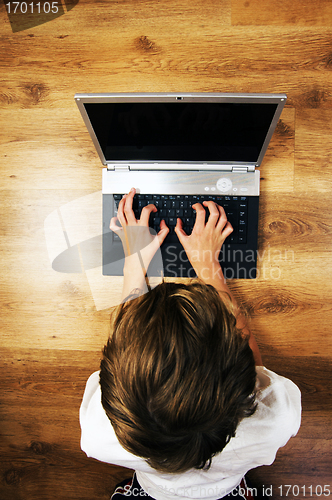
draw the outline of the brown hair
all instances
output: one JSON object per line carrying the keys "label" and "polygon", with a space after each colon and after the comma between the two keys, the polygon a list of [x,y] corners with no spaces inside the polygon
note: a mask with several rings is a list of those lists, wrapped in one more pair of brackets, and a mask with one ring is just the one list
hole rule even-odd
{"label": "brown hair", "polygon": [[222,450],[234,435],[240,420],[253,414],[256,408],[254,391],[256,376],[254,358],[247,340],[236,327],[236,319],[214,288],[197,281],[188,285],[164,282],[146,294],[122,304],[115,314],[110,337],[104,349],[100,375],[103,406],[123,447],[135,455],[142,457],[154,468],[161,472],[180,473],[193,468],[208,468],[214,455]]}

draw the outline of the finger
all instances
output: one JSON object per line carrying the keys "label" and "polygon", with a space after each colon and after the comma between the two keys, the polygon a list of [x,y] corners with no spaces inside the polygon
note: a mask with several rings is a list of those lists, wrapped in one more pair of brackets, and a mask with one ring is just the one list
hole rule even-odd
{"label": "finger", "polygon": [[116,232],[122,229],[121,228],[118,224],[117,225],[118,219],[117,217],[113,217],[110,222],[110,226],[109,226],[112,231]]}
{"label": "finger", "polygon": [[221,235],[224,240],[233,232],[233,228],[229,221],[228,220],[225,226],[222,231]]}
{"label": "finger", "polygon": [[217,224],[219,220],[221,214],[219,210],[219,207],[215,202],[211,201],[205,201],[204,200],[203,205],[207,207],[209,211],[209,215],[208,220],[206,225],[215,227]]}
{"label": "finger", "polygon": [[[128,194],[126,196],[124,200],[123,208],[123,212],[125,217],[128,224],[129,225],[136,225],[136,218],[133,211],[132,207],[133,203],[133,199],[134,197],[136,192],[135,188],[132,188]],[[118,212],[118,216],[119,218],[119,214]]]}
{"label": "finger", "polygon": [[181,244],[185,241],[185,239],[189,237],[183,229],[183,223],[181,219],[179,217],[177,220],[177,223],[174,229],[175,232],[178,237]]}
{"label": "finger", "polygon": [[149,220],[151,212],[157,212],[157,209],[155,205],[151,204],[150,204],[142,208],[140,219],[140,223],[147,226],[149,225]]}
{"label": "finger", "polygon": [[220,215],[216,228],[217,227],[221,232],[227,223],[227,216],[225,211],[223,207],[219,205],[216,205],[219,211],[219,215]]}
{"label": "finger", "polygon": [[118,207],[117,213],[117,217],[121,225],[123,226],[127,224],[127,222],[126,218],[124,214],[124,205],[127,195],[128,194],[125,194],[120,201]]}
{"label": "finger", "polygon": [[169,229],[164,220],[162,220],[160,224],[160,230],[157,235],[159,242],[160,247],[169,232]]}
{"label": "finger", "polygon": [[222,239],[224,240],[234,231],[233,227],[229,221],[227,220],[227,216],[223,207],[219,206],[218,206],[220,213],[220,218],[216,227],[216,229],[220,231]]}
{"label": "finger", "polygon": [[162,231],[165,227],[166,228],[169,230],[168,226],[167,226],[165,221],[163,218],[160,223],[160,228]]}
{"label": "finger", "polygon": [[199,203],[195,203],[192,207],[196,212],[196,218],[193,230],[199,228],[203,228],[205,225],[205,218],[206,214],[205,210],[201,204]]}

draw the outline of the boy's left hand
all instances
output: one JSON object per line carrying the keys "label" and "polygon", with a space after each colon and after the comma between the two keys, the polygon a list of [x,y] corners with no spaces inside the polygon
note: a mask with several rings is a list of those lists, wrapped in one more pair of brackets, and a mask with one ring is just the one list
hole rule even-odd
{"label": "boy's left hand", "polygon": [[[113,217],[110,222],[110,229],[114,231],[120,238],[122,242],[126,258],[134,254],[140,255],[145,271],[146,271],[153,257],[165,239],[170,230],[163,219],[160,224],[160,231],[154,235],[150,233],[149,223],[150,213],[158,211],[154,205],[150,204],[144,207],[141,212],[140,219],[136,219],[132,206],[136,191],[133,187],[129,193],[123,197],[119,203],[117,217]],[[117,225],[117,220],[122,226]]]}

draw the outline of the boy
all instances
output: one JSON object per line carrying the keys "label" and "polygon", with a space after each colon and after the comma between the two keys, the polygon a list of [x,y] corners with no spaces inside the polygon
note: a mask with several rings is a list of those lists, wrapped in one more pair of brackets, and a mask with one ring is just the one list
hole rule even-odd
{"label": "boy", "polygon": [[[264,368],[257,344],[224,279],[218,258],[223,242],[233,230],[222,207],[211,201],[202,203],[210,211],[207,223],[203,206],[197,202],[193,207],[196,211],[196,221],[191,235],[185,234],[179,218],[175,231],[199,279],[191,284],[163,283],[146,294],[145,271],[169,231],[163,220],[158,234],[152,237],[148,229],[149,215],[157,209],[152,205],[143,208],[139,221],[131,210],[135,192],[133,188],[120,202],[117,218],[112,219],[110,227],[120,235],[125,251],[123,302],[113,319],[110,337],[105,349],[100,372],[96,372],[88,380],[80,412],[82,433],[81,446],[87,455],[103,461],[135,469],[134,479],[121,483],[111,498],[115,500],[129,496],[142,496],[159,500],[188,498],[206,500],[218,499],[228,495],[232,498],[246,498],[249,491],[243,481],[244,475],[252,468],[273,462],[278,448],[284,445],[299,430],[301,409],[299,390],[292,382]],[[137,295],[130,295],[135,289],[142,290]],[[136,229],[142,230],[142,237],[138,238]]]}

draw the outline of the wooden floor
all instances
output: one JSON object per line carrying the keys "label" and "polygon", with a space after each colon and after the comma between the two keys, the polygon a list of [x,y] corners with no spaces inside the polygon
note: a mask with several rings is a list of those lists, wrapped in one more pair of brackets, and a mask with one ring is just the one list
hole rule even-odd
{"label": "wooden floor", "polygon": [[[119,280],[97,282],[85,274],[59,274],[51,268],[44,227],[47,217],[62,206],[101,190],[101,166],[73,99],[75,92],[156,91],[211,92],[280,92],[288,94],[288,102],[261,169],[261,208],[259,232],[259,279],[230,283],[231,288],[252,314],[251,324],[267,367],[296,381],[303,393],[303,422],[299,433],[278,455],[274,465],[252,471],[252,479],[265,489],[267,499],[317,497],[328,498],[327,484],[332,490],[331,425],[331,348],[332,298],[331,275],[332,225],[331,195],[332,167],[332,4],[330,0],[233,0],[103,1],[81,0],[75,7],[51,22],[13,33],[3,3],[1,3],[0,114],[1,173],[0,224],[1,379],[0,386],[0,500],[106,500],[118,480],[128,475],[126,470],[89,459],[80,451],[78,412],[87,376],[98,369],[101,349],[108,333],[109,308],[96,307],[96,294],[101,293],[115,302],[121,285]],[[93,210],[89,222],[96,223]],[[82,235],[87,228],[80,222]]]}

